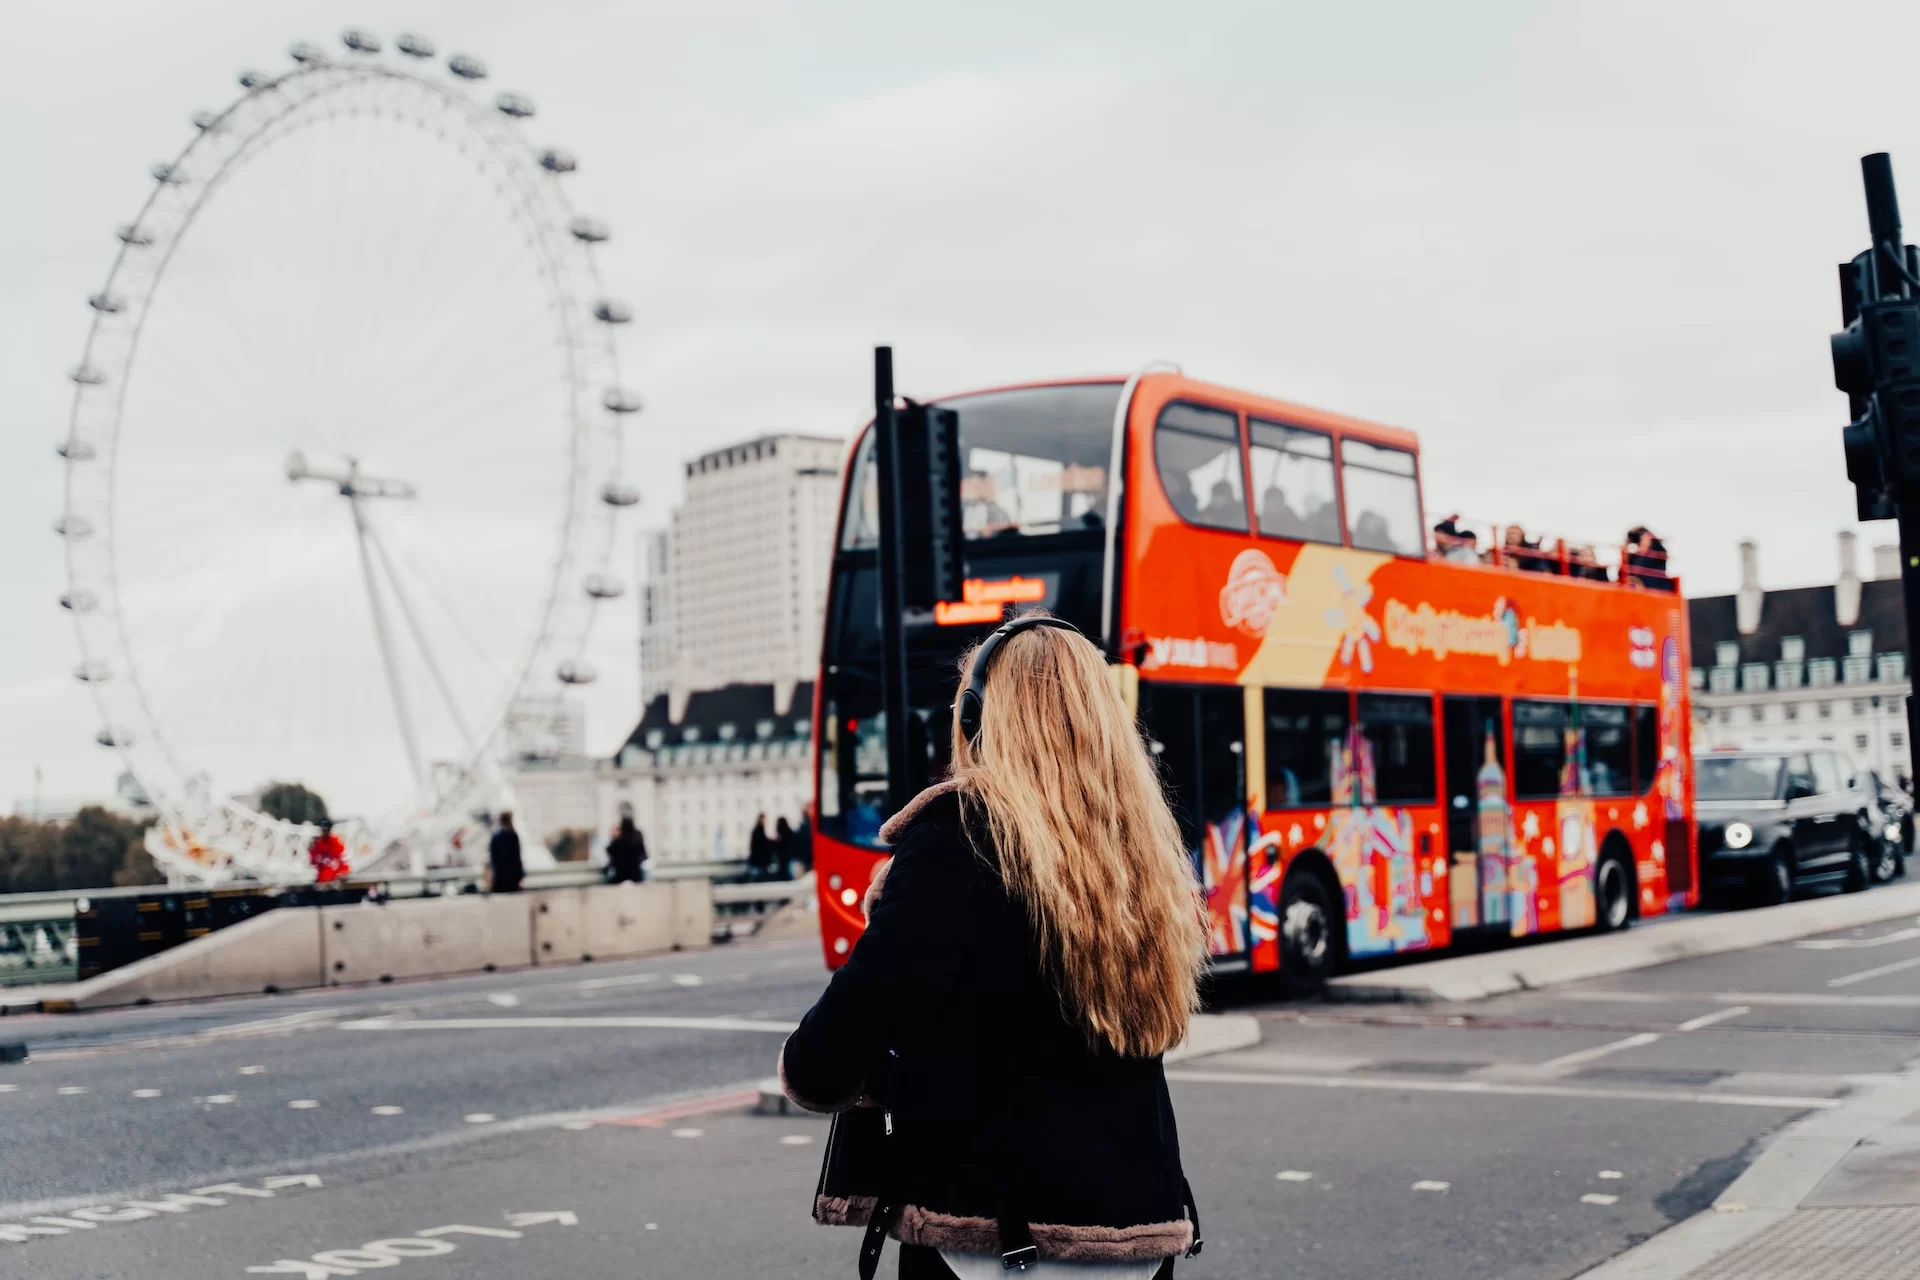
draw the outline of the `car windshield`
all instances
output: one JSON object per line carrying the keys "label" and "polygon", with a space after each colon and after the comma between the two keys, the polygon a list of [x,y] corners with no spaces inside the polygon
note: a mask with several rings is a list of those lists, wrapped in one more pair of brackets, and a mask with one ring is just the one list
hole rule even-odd
{"label": "car windshield", "polygon": [[1784,757],[1730,757],[1707,756],[1696,760],[1696,797],[1703,801],[1774,800],[1779,795],[1778,785],[1785,762]]}

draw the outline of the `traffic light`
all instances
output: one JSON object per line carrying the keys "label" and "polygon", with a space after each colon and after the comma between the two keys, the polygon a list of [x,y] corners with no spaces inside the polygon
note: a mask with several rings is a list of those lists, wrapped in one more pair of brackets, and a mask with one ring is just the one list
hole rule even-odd
{"label": "traffic light", "polygon": [[964,574],[964,541],[960,481],[959,415],[955,410],[910,402],[897,414],[901,494],[903,603],[907,609],[930,610],[937,603],[961,600]]}
{"label": "traffic light", "polygon": [[1896,518],[1903,492],[1920,489],[1920,250],[1903,244],[1889,156],[1878,152],[1861,159],[1873,246],[1839,268],[1844,329],[1830,338],[1835,385],[1848,394],[1853,421],[1842,431],[1847,473],[1856,488],[1857,515],[1863,520]]}

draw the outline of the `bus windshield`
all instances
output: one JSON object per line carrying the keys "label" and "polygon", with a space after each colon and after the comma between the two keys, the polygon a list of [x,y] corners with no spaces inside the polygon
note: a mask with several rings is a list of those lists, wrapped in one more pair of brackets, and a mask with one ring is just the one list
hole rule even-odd
{"label": "bus windshield", "polygon": [[[958,412],[963,465],[961,484],[965,533],[971,538],[1057,533],[1105,526],[1114,419],[1122,384],[1110,382],[1057,385],[981,393],[938,402]],[[872,434],[868,431],[856,456],[840,544],[843,551],[870,548],[877,543],[878,501]]]}

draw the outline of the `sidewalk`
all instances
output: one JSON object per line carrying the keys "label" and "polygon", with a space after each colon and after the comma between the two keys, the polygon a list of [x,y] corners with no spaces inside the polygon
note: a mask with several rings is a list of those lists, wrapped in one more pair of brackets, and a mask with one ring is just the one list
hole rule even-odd
{"label": "sidewalk", "polygon": [[1905,1280],[1920,1274],[1920,1061],[1901,1074],[1866,1089],[1835,1111],[1814,1114],[1787,1127],[1710,1209],[1583,1275],[1583,1280]]}
{"label": "sidewalk", "polygon": [[1329,985],[1328,996],[1335,1000],[1425,1002],[1471,1000],[1605,976],[1690,958],[1753,948],[1920,913],[1920,877],[1854,894],[1827,896],[1766,908],[1701,915],[1682,914],[1639,923],[1624,933],[1549,941],[1477,954],[1409,964],[1336,978]]}

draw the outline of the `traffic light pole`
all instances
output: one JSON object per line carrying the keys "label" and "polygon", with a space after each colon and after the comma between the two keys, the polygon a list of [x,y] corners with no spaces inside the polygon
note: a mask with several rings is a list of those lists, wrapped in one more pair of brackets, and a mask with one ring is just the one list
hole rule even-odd
{"label": "traffic light pole", "polygon": [[875,438],[879,528],[876,553],[879,563],[878,607],[882,645],[882,692],[888,771],[887,812],[897,813],[912,796],[912,787],[904,616],[904,523],[901,510],[899,415],[896,410],[891,347],[879,346],[874,352]]}

